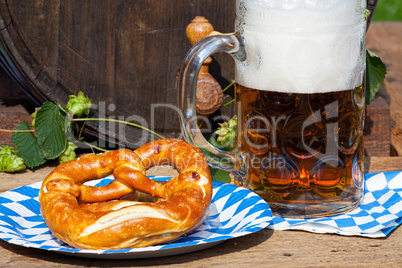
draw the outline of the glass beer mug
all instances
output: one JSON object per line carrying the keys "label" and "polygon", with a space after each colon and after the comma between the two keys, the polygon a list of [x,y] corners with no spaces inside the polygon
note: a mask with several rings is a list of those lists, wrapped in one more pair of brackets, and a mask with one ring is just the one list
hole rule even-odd
{"label": "glass beer mug", "polygon": [[[353,209],[361,203],[363,188],[363,132],[365,109],[365,62],[366,0],[236,0],[236,33],[212,36],[201,41],[190,50],[183,63],[179,80],[178,103],[182,112],[180,116],[182,131],[185,139],[196,145],[202,150],[211,166],[232,172],[235,176],[238,184],[250,189],[267,201],[275,214],[290,217],[312,217],[332,215]],[[208,56],[219,51],[231,54],[235,61],[235,85],[238,123],[236,147],[233,151],[225,152],[214,147],[206,141],[197,125],[196,104],[196,85],[199,69]]]}

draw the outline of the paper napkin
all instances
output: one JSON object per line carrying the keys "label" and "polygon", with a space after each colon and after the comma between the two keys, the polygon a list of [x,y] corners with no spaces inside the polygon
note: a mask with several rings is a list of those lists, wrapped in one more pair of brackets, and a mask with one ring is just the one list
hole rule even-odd
{"label": "paper napkin", "polygon": [[276,217],[274,216],[272,222],[267,228],[278,230],[302,230],[317,233],[332,233],[351,236],[360,236],[376,238],[385,237],[402,222],[402,171],[396,172],[389,172],[365,174],[365,183],[364,198],[362,204],[357,208],[352,211],[339,215],[321,218],[299,219]]}

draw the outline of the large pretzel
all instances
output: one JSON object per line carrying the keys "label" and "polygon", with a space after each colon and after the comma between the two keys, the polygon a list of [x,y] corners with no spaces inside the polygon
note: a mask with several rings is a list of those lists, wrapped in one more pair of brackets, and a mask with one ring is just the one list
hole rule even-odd
{"label": "large pretzel", "polygon": [[[57,237],[76,248],[95,249],[114,249],[138,247],[142,247],[168,241],[190,232],[199,226],[205,218],[212,197],[212,181],[207,163],[200,150],[184,141],[175,139],[164,139],[146,144],[134,151],[122,149],[97,155],[91,154],[60,165],[53,170],[43,182],[39,195],[41,210],[44,219],[49,228]],[[179,176],[171,179],[165,184],[154,181],[145,176],[146,170],[153,166],[169,164],[179,171]],[[136,191],[142,192],[158,198],[157,202],[143,202],[124,200],[120,199]],[[104,177],[113,173],[115,180],[106,186],[94,187],[84,185],[84,182]]]}

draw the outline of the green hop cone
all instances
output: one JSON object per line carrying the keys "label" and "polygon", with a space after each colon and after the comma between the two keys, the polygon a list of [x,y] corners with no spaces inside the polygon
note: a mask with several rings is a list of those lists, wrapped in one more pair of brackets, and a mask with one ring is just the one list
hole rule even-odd
{"label": "green hop cone", "polygon": [[0,155],[14,155],[15,153],[15,148],[10,146],[0,146]]}
{"label": "green hop cone", "polygon": [[68,102],[66,107],[69,112],[74,116],[78,117],[82,117],[84,115],[88,115],[92,104],[89,98],[85,97],[83,93],[80,91],[77,96],[73,95],[69,95],[69,102]]}
{"label": "green hop cone", "polygon": [[365,11],[365,15],[366,21],[368,19],[371,13],[370,12],[367,8]]}
{"label": "green hop cone", "polygon": [[227,122],[226,122],[219,124],[220,126],[215,133],[217,136],[216,140],[218,147],[222,148],[227,151],[230,151],[234,149],[237,129],[237,117],[233,117],[232,119]]}
{"label": "green hop cone", "polygon": [[228,124],[229,128],[230,128],[234,131],[236,132],[237,130],[237,118],[236,116],[234,117],[230,120],[229,120]]}
{"label": "green hop cone", "polygon": [[1,149],[0,154],[0,172],[4,172],[11,173],[21,171],[26,169],[26,167],[24,163],[24,159],[20,157],[15,154],[15,148],[8,146],[1,146],[0,149]]}
{"label": "green hop cone", "polygon": [[72,142],[68,142],[67,148],[66,149],[58,158],[59,163],[61,164],[72,160],[76,158],[76,156],[75,149],[79,148],[74,144]]}

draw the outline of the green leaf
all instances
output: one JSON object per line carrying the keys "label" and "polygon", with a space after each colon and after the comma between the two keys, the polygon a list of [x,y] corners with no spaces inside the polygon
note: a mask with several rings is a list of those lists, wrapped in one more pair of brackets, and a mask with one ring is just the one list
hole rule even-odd
{"label": "green leaf", "polygon": [[[35,136],[32,132],[27,132],[23,133],[15,132],[12,137],[12,141],[17,150],[17,155],[21,157],[25,160],[25,165],[30,168],[38,167],[47,161],[43,158],[43,154],[37,142],[37,138]],[[21,122],[14,130],[31,130],[27,122]]]}
{"label": "green leaf", "polygon": [[367,50],[366,55],[366,105],[370,104],[379,90],[381,85],[384,81],[386,73],[387,73],[385,64],[381,60],[378,56],[371,51]]}
{"label": "green leaf", "polygon": [[48,159],[54,159],[64,152],[66,148],[67,144],[67,140],[65,132],[66,122],[68,119],[65,113],[56,105],[49,101],[44,103],[36,115],[35,123],[35,127],[37,135],[38,144],[42,151],[45,158]]}
{"label": "green leaf", "polygon": [[229,174],[229,172],[222,170],[211,167],[210,168],[211,175],[213,180],[219,181],[227,183],[229,183],[231,182],[231,178]]}

